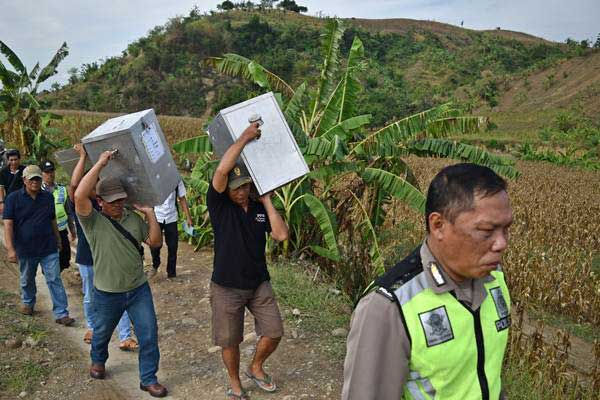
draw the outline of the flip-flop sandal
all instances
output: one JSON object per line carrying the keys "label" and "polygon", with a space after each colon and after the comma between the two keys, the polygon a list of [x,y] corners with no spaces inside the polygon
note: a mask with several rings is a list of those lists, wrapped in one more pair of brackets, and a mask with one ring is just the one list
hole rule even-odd
{"label": "flip-flop sandal", "polygon": [[139,346],[136,340],[132,338],[129,338],[119,344],[119,349],[122,351],[132,351],[136,350]]}
{"label": "flip-flop sandal", "polygon": [[265,373],[265,378],[261,379],[251,373],[250,371],[246,370],[245,375],[250,379],[261,389],[267,392],[272,392],[276,391],[277,388],[270,375],[269,375]]}
{"label": "flip-flop sandal", "polygon": [[250,400],[249,396],[247,394],[243,389],[240,394],[235,394],[231,388],[229,388],[226,392],[227,399],[230,400]]}

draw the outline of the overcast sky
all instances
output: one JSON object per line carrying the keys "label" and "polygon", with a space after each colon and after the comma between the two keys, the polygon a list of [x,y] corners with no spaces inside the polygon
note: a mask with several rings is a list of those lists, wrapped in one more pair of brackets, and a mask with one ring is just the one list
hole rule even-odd
{"label": "overcast sky", "polygon": [[[132,42],[144,35],[155,26],[165,24],[170,17],[187,14],[196,4],[201,11],[215,10],[219,1],[177,0],[105,0],[101,1],[83,0],[0,0],[0,38],[19,55],[29,69],[38,61],[45,66],[64,40],[69,45],[70,53],[60,66],[58,75],[50,80],[46,86],[55,81],[64,83],[68,76],[67,72],[70,68],[120,54]],[[464,28],[479,29],[492,29],[496,27],[524,32],[562,43],[568,36],[577,40],[595,39],[600,31],[600,0],[331,0],[327,1],[297,0],[298,4],[307,6],[309,15],[314,15],[319,11],[328,16],[371,18],[406,18],[437,21],[458,25],[464,20]]]}

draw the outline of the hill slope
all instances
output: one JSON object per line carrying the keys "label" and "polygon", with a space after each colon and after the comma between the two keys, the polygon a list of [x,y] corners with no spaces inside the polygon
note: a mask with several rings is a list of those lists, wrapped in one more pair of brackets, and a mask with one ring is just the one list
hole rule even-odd
{"label": "hill slope", "polygon": [[[73,83],[45,97],[53,108],[72,108],[96,111],[129,112],[153,106],[160,114],[207,116],[224,107],[258,94],[258,88],[218,75],[200,63],[204,58],[232,52],[254,59],[295,86],[315,76],[321,62],[320,35],[326,20],[292,13],[235,11],[201,16],[193,10],[188,16],[171,19],[165,25],[154,28],[148,35],[129,45],[121,56],[82,66],[80,73],[72,79]],[[361,112],[374,114],[373,125],[381,125],[390,120],[457,98],[476,103],[481,100],[491,103],[497,102],[498,90],[490,92],[490,76],[507,78],[553,60],[563,59],[572,52],[568,47],[523,34],[496,30],[486,32],[474,31],[436,22],[401,19],[387,20],[348,19],[349,28],[344,35],[342,51],[346,53],[355,34],[364,41],[368,68],[363,77],[364,90],[361,96]]]}

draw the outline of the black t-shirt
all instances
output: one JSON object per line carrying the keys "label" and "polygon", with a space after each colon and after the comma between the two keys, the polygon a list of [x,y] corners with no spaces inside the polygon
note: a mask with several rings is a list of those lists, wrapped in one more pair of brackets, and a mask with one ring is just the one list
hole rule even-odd
{"label": "black t-shirt", "polygon": [[6,196],[11,193],[17,191],[23,187],[23,183],[22,174],[25,166],[20,165],[16,173],[14,174],[11,173],[9,167],[6,167],[0,170],[0,183],[4,188]]}
{"label": "black t-shirt", "polygon": [[264,207],[261,203],[249,200],[248,210],[246,213],[243,208],[233,202],[226,193],[218,193],[214,188],[211,182],[207,195],[207,205],[214,234],[214,256],[212,281],[221,286],[242,289],[255,289],[264,281],[270,280],[265,257],[266,233],[271,232],[268,216]]}

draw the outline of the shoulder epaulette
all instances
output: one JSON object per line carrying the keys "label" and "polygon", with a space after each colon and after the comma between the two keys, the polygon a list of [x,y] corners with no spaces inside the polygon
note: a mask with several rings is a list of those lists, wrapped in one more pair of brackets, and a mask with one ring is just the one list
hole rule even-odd
{"label": "shoulder epaulette", "polygon": [[374,284],[380,288],[384,288],[388,293],[407,282],[423,270],[420,253],[420,246],[419,246],[405,258],[381,276],[375,280]]}

